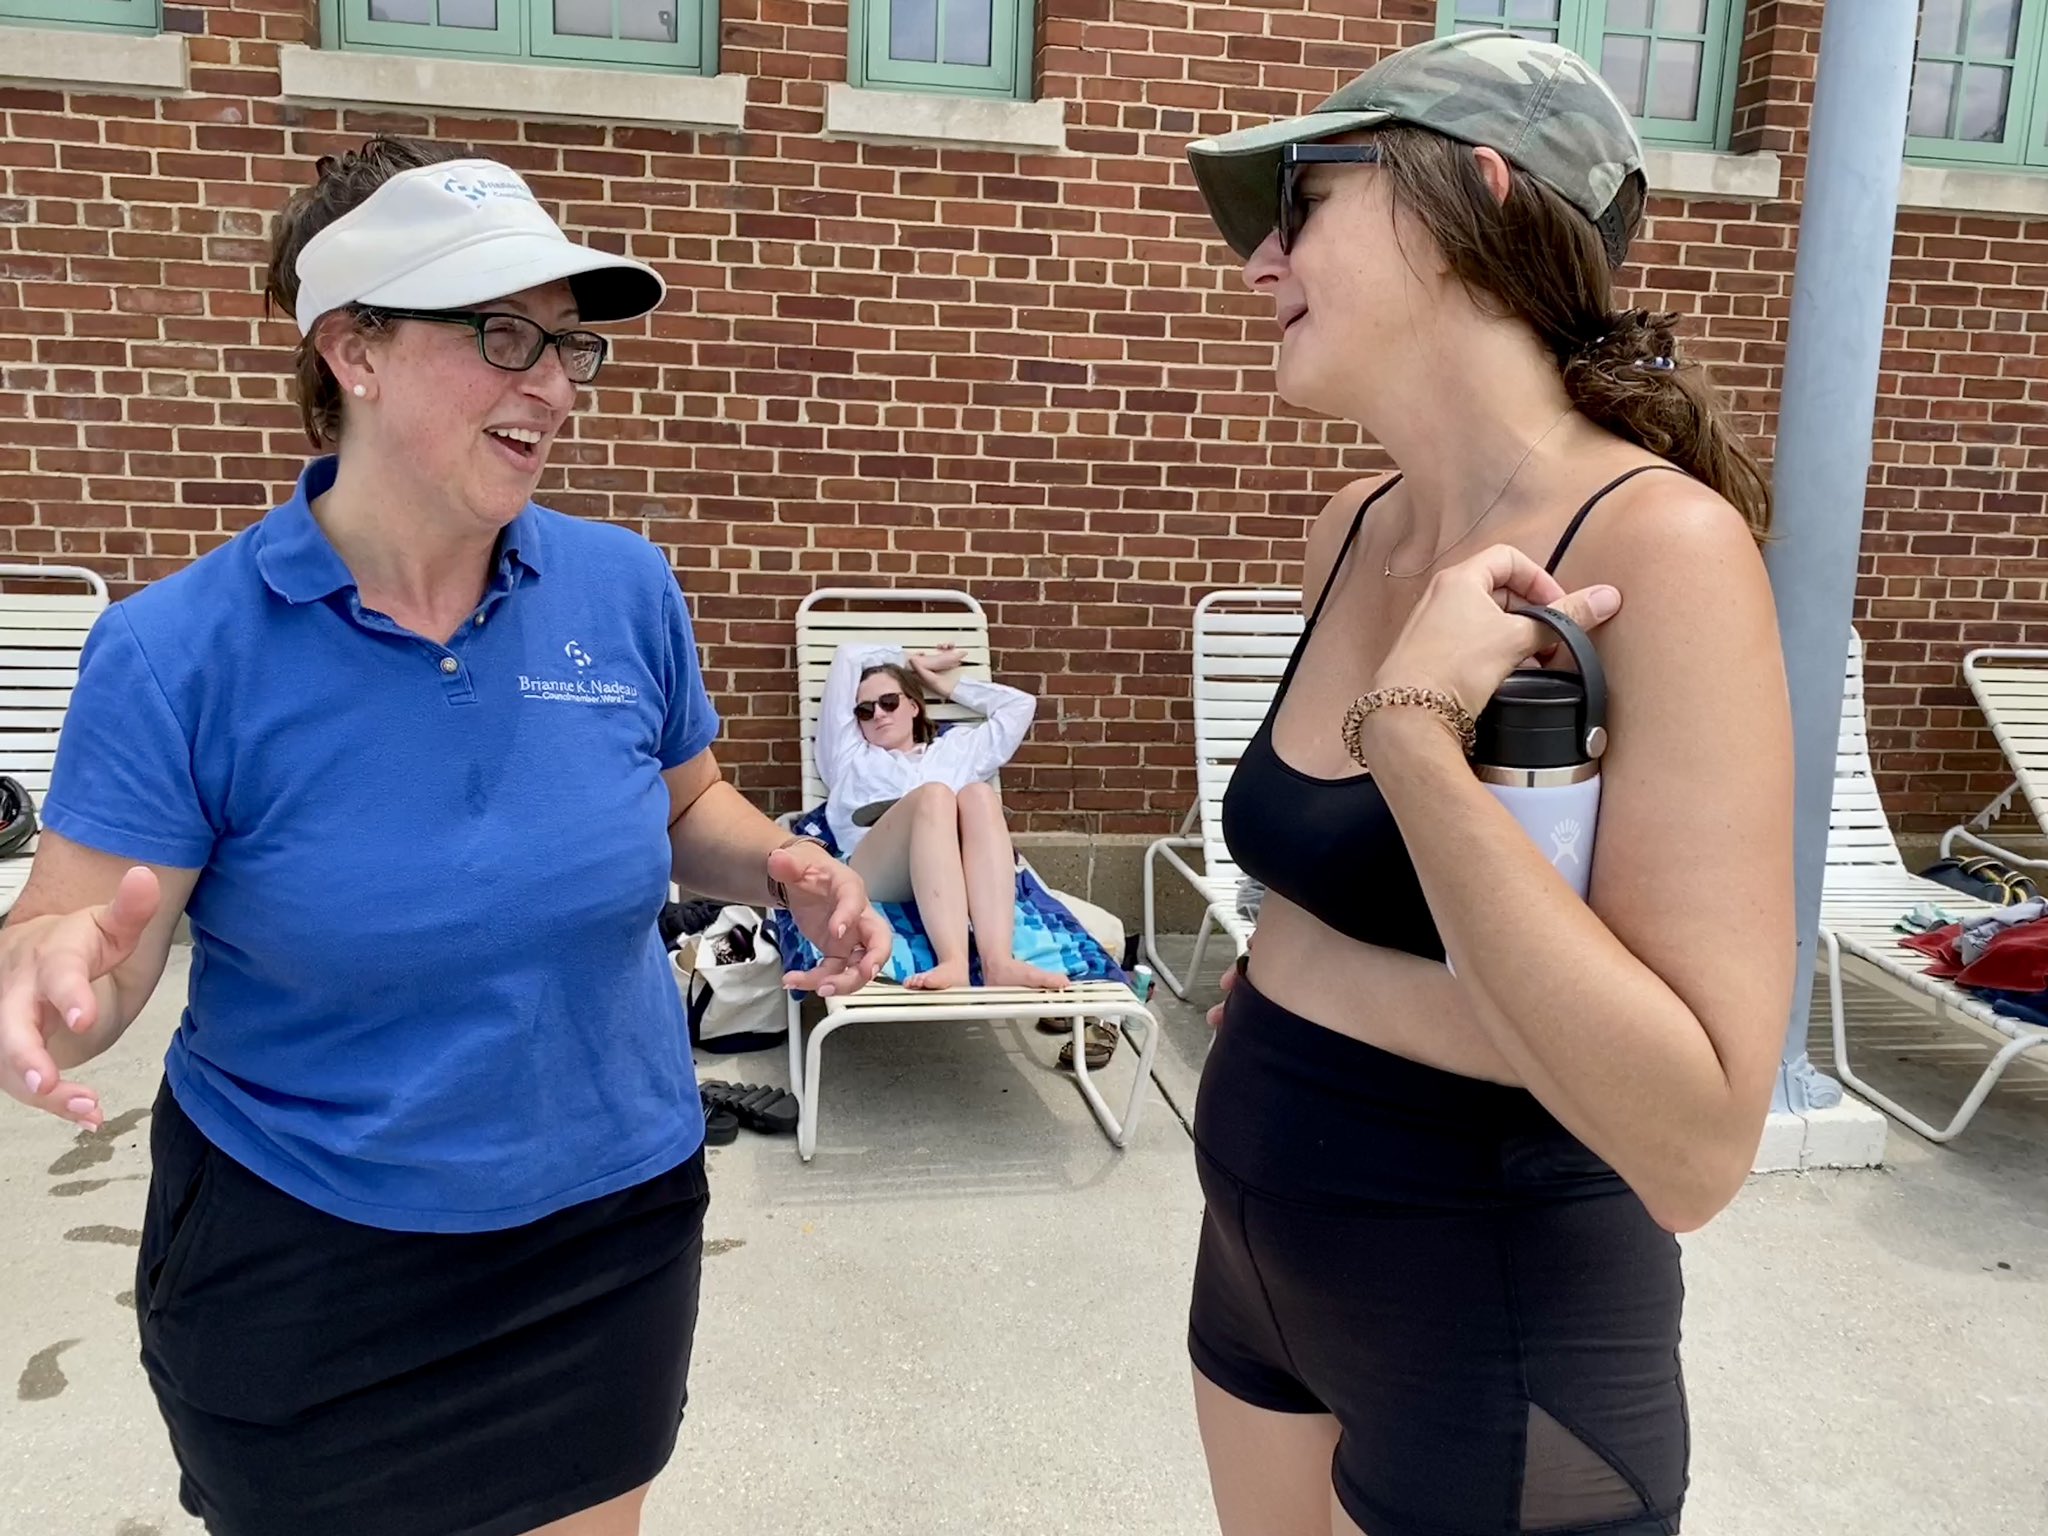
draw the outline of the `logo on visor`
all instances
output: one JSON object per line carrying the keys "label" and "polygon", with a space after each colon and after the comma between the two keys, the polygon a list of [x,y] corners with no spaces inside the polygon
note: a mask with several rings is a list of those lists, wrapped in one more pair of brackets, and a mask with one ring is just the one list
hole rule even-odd
{"label": "logo on visor", "polygon": [[470,177],[452,173],[444,177],[442,184],[444,190],[468,201],[471,205],[480,207],[486,200],[496,197],[532,202],[533,198],[529,190],[521,180],[507,176],[485,175]]}

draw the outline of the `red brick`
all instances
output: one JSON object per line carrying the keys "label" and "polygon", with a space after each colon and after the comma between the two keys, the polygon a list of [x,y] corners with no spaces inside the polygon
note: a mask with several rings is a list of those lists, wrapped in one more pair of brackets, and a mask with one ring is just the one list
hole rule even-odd
{"label": "red brick", "polygon": [[[1008,784],[1023,827],[1162,830],[1192,794],[1186,675],[1188,605],[1203,588],[1298,580],[1299,536],[1329,492],[1384,459],[1350,424],[1321,422],[1273,399],[1270,305],[1245,293],[1191,186],[1181,153],[1188,138],[1304,107],[1383,51],[1430,35],[1437,7],[1426,0],[1296,0],[1192,6],[1160,0],[1041,0],[1044,92],[1070,101],[1068,157],[821,140],[822,82],[845,78],[845,5],[758,0],[728,8],[723,67],[753,76],[745,134],[300,108],[274,100],[276,44],[312,38],[307,0],[207,0],[168,11],[192,42],[193,94],[160,100],[0,89],[0,550],[89,560],[123,592],[196,558],[283,494],[301,444],[283,383],[292,328],[261,313],[267,219],[309,163],[379,127],[477,142],[516,165],[579,236],[656,261],[673,287],[663,315],[617,333],[615,363],[558,453],[542,492],[568,510],[646,528],[685,575],[739,783],[781,809],[792,802],[796,760],[786,641],[795,598],[822,582],[904,580],[970,585],[989,606],[1007,670],[1050,695],[1064,725],[1022,753]],[[1890,805],[1913,831],[1952,822],[2001,786],[1996,755],[1957,681],[1961,646],[2008,633],[2048,643],[2041,560],[2048,502],[2048,222],[1913,211],[1901,215],[1859,591],[1879,769]],[[1687,350],[1708,364],[1767,458],[1782,365],[1819,5],[1752,3],[1738,73],[1734,147],[1780,154],[1786,197],[1764,205],[1656,197],[1622,299],[1683,311]]]}

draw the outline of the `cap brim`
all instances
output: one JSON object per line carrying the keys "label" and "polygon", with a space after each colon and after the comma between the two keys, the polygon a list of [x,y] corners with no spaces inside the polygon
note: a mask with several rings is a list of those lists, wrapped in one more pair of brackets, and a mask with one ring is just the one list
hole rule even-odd
{"label": "cap brim", "polygon": [[1187,147],[1188,159],[1211,216],[1226,241],[1239,256],[1248,260],[1274,229],[1278,216],[1278,176],[1281,152],[1287,145],[1314,142],[1380,125],[1392,117],[1387,111],[1328,111],[1269,123],[1219,137],[1196,141]]}
{"label": "cap brim", "polygon": [[354,300],[364,305],[427,309],[459,308],[499,299],[557,280],[570,280],[581,324],[630,320],[658,307],[666,291],[662,278],[651,268],[634,260],[553,238],[518,232],[512,232],[449,252]]}

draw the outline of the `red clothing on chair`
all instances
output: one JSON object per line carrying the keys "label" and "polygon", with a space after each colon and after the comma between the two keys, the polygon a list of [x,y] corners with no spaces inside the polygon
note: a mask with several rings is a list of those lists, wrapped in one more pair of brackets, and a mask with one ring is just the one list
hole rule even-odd
{"label": "red clothing on chair", "polygon": [[2010,927],[1993,937],[1981,955],[1954,977],[1959,985],[2023,993],[2038,993],[2048,987],[2048,919],[2039,918]]}

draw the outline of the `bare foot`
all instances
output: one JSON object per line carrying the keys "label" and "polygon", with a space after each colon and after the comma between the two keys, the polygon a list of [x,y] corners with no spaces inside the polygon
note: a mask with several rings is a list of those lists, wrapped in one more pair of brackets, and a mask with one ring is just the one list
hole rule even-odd
{"label": "bare foot", "polygon": [[958,987],[965,987],[969,981],[969,964],[964,958],[950,963],[943,962],[926,971],[912,976],[906,983],[907,988],[925,990],[941,990]]}
{"label": "bare foot", "polygon": [[984,959],[983,972],[986,984],[992,986],[1019,987],[1043,990],[1065,990],[1070,984],[1070,979],[1063,974],[1038,968],[1012,958],[999,961]]}

